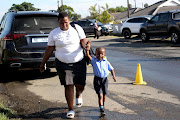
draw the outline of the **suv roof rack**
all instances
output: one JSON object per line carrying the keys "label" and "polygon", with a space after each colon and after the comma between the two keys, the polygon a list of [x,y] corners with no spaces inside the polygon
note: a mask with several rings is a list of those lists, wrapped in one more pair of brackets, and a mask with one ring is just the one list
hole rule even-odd
{"label": "suv roof rack", "polygon": [[56,10],[49,10],[49,12],[59,13],[56,11]]}
{"label": "suv roof rack", "polygon": [[13,12],[17,13],[17,11],[15,10],[10,10],[7,12]]}

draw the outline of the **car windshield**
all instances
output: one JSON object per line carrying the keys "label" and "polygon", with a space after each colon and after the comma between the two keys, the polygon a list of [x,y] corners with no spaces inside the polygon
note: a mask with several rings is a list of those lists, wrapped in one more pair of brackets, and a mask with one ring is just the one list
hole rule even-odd
{"label": "car windshield", "polygon": [[48,33],[53,29],[57,27],[58,27],[57,16],[17,16],[14,20],[13,25],[13,29],[15,33],[23,32],[24,33],[36,33],[42,31],[45,33]]}

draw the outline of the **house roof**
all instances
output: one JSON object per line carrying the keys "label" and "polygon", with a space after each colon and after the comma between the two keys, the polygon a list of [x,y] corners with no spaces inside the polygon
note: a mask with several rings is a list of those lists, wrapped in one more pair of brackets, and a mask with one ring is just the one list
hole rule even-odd
{"label": "house roof", "polygon": [[158,11],[158,12],[162,12],[167,11],[176,10],[180,9],[180,5],[176,6],[168,6],[160,7]]}
{"label": "house roof", "polygon": [[[148,8],[141,9],[136,11],[136,9],[131,9],[129,13],[130,13],[130,17],[140,16],[147,15],[155,15],[156,13],[165,11],[174,10],[180,9],[180,5],[178,4],[173,5],[175,6],[166,6],[169,5],[164,3],[175,1],[177,0],[163,0],[161,1],[160,1],[152,5],[147,7]],[[114,17],[115,21],[124,21],[127,17],[128,19],[128,12],[126,11],[122,12],[112,14]]]}
{"label": "house roof", "polygon": [[[115,21],[118,20],[122,19],[123,18],[127,18],[128,11],[126,11],[122,12],[112,13],[112,14],[114,17]],[[129,10],[129,14],[133,14],[134,11],[136,11],[136,8],[133,8]]]}

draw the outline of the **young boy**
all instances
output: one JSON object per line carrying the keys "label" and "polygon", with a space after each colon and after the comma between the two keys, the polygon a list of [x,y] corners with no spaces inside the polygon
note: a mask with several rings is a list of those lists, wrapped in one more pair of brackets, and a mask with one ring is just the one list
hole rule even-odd
{"label": "young boy", "polygon": [[95,58],[90,56],[89,54],[90,42],[88,42],[88,49],[86,51],[87,55],[90,60],[90,62],[93,68],[94,74],[94,88],[96,92],[98,95],[98,100],[101,114],[104,115],[105,115],[104,109],[104,105],[106,96],[107,93],[108,95],[108,81],[107,77],[109,73],[110,70],[113,77],[115,83],[116,81],[115,73],[113,69],[114,69],[111,65],[107,60],[103,59],[105,56],[105,49],[101,47],[96,49],[95,56],[96,56]]}

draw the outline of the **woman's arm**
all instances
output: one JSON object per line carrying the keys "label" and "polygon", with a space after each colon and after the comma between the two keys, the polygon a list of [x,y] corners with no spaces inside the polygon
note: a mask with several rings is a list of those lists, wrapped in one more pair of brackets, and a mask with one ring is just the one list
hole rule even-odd
{"label": "woman's arm", "polygon": [[80,40],[82,48],[85,49],[86,49],[87,39],[85,38]]}
{"label": "woman's arm", "polygon": [[55,48],[54,46],[47,46],[47,47],[44,54],[43,59],[40,66],[40,72],[43,72],[45,69],[45,64],[52,54]]}

